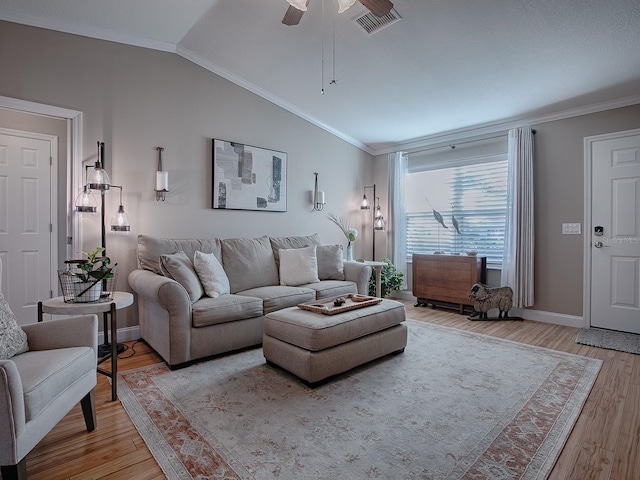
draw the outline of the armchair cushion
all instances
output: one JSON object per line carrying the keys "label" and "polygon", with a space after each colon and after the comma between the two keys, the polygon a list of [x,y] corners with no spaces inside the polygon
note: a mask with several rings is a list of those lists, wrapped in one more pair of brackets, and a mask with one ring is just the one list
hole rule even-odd
{"label": "armchair cushion", "polygon": [[2,293],[0,291],[0,360],[6,360],[11,358],[15,355],[22,353],[28,350],[28,345],[27,336],[17,322],[15,316],[11,310]]}

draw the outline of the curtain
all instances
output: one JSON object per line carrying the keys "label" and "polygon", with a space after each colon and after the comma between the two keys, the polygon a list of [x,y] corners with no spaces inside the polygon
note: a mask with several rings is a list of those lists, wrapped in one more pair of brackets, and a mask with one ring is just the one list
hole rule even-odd
{"label": "curtain", "polygon": [[405,178],[407,171],[407,155],[403,152],[396,152],[389,154],[388,161],[389,220],[387,223],[389,231],[387,240],[389,244],[387,251],[391,253],[391,261],[399,272],[403,272],[403,282],[402,289],[407,289],[407,257],[405,197]]}
{"label": "curtain", "polygon": [[505,235],[501,284],[513,288],[513,306],[517,308],[532,306],[534,302],[534,204],[533,181],[533,130],[529,127],[508,130],[508,174],[507,211],[505,225]]}

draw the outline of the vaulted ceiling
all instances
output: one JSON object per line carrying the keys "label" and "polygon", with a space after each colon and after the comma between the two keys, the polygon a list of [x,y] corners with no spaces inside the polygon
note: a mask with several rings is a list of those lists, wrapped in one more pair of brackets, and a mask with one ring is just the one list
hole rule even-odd
{"label": "vaulted ceiling", "polygon": [[640,103],[640,1],[634,0],[392,0],[401,19],[369,36],[353,19],[368,12],[359,2],[338,16],[335,0],[313,0],[298,26],[285,26],[280,22],[289,4],[284,0],[0,0],[0,19],[176,53],[256,93],[372,153],[380,153],[446,132],[461,131],[597,105]]}

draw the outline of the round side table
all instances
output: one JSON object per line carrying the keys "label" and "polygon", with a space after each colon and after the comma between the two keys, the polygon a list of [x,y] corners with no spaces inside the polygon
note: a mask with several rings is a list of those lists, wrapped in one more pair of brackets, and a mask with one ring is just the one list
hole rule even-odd
{"label": "round side table", "polygon": [[[38,322],[42,321],[43,312],[54,315],[69,315],[98,314],[102,313],[106,323],[106,317],[110,315],[111,334],[110,351],[101,352],[105,354],[99,358],[98,365],[110,358],[111,360],[111,371],[105,370],[98,366],[97,371],[102,374],[112,379],[112,401],[117,400],[117,316],[116,314],[117,310],[127,307],[133,304],[134,299],[132,294],[128,292],[116,292],[113,292],[113,298],[110,302],[74,303],[65,303],[63,296],[57,297],[42,301],[38,303]],[[108,332],[104,330],[103,334],[105,339],[104,345],[109,345],[108,338]]]}

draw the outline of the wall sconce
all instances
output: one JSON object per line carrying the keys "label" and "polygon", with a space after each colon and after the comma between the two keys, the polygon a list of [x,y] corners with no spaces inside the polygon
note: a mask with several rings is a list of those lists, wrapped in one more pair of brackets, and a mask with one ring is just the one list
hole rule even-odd
{"label": "wall sconce", "polygon": [[156,173],[156,186],[154,190],[156,195],[156,201],[165,201],[166,195],[169,191],[168,186],[168,172],[163,171],[162,160],[162,151],[165,149],[162,147],[156,147],[158,154],[158,169]]}
{"label": "wall sconce", "polygon": [[326,203],[325,198],[325,191],[318,191],[318,173],[314,171],[315,178],[315,182],[313,196],[313,211],[322,211]]}

